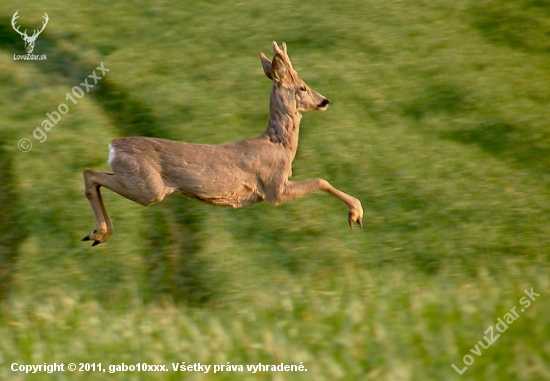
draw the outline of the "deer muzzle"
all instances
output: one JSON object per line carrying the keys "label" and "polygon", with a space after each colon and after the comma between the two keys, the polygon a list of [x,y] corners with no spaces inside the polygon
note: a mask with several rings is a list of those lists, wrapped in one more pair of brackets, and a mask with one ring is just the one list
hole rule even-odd
{"label": "deer muzzle", "polygon": [[318,104],[317,109],[321,111],[325,111],[327,109],[330,102],[328,99],[324,98],[323,99],[319,105]]}

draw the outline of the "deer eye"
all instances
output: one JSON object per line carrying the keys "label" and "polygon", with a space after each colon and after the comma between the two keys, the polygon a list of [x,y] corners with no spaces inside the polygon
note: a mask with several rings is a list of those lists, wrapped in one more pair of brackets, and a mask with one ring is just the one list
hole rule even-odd
{"label": "deer eye", "polygon": [[301,86],[300,89],[300,91],[304,92],[307,91],[307,87],[305,86]]}

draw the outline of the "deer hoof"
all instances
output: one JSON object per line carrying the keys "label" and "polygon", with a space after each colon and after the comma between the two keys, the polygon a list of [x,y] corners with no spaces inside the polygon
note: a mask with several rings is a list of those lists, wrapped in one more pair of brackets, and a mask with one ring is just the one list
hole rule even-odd
{"label": "deer hoof", "polygon": [[[80,241],[88,241],[93,240],[89,237],[91,236],[89,235],[85,237]],[[97,245],[101,243],[102,242],[98,240],[94,240],[93,244],[92,242],[92,247]]]}
{"label": "deer hoof", "polygon": [[356,221],[358,225],[362,228],[363,228],[362,216],[350,211],[349,214],[348,220],[349,222],[350,229],[353,229],[354,224]]}
{"label": "deer hoof", "polygon": [[92,247],[107,241],[109,237],[112,233],[112,228],[111,230],[103,229],[99,229],[95,228],[97,229],[92,230],[94,231],[82,239],[82,241],[93,241],[92,246]]}

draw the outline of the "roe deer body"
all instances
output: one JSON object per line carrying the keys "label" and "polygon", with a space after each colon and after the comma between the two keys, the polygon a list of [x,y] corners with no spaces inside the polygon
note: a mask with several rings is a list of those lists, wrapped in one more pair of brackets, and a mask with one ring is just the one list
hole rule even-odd
{"label": "roe deer body", "polygon": [[348,220],[351,228],[356,221],[362,227],[363,210],[359,200],[331,186],[326,180],[320,179],[292,182],[288,180],[291,174],[291,164],[296,154],[301,113],[313,110],[326,110],[330,101],[307,86],[293,69],[284,42],[280,47],[273,41],[274,58],[271,62],[262,52],[260,56],[265,75],[274,82],[270,99],[270,117],[266,131],[256,138],[218,145],[194,144],[147,137],[130,137],[115,139],[110,144],[109,161],[113,173],[98,172],[91,169],[84,169],[85,194],[90,203],[95,218],[95,230],[82,240],[94,240],[92,246],[107,241],[113,232],[113,227],[102,200],[100,186],[106,187],[124,197],[146,206],[158,202],[171,193],[179,193],[206,203],[236,208],[264,201],[276,205],[298,198],[308,193],[319,190],[326,191],[344,202],[349,208]]}

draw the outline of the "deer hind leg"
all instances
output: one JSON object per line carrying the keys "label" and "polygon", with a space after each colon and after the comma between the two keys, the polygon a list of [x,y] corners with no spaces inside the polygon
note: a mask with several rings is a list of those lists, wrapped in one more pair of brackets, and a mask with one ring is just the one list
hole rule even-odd
{"label": "deer hind leg", "polygon": [[[105,242],[109,239],[113,232],[113,225],[109,217],[103,202],[100,190],[102,186],[126,198],[146,206],[162,200],[167,193],[163,187],[146,187],[147,182],[139,182],[132,185],[125,182],[123,177],[113,173],[100,172],[87,168],[83,172],[85,187],[85,194],[90,203],[93,212],[95,223],[95,227],[93,231],[82,240],[85,241],[94,240],[92,246]],[[158,178],[152,183],[156,185],[161,182],[160,175],[154,173]]]}
{"label": "deer hind leg", "polygon": [[85,186],[85,195],[89,201],[93,212],[95,223],[95,229],[90,234],[83,238],[83,241],[93,240],[93,246],[108,240],[113,231],[113,225],[106,211],[101,195],[100,188],[104,183],[97,178],[103,175],[109,175],[113,176],[113,174],[102,173],[89,169],[85,169],[83,173]]}
{"label": "deer hind leg", "polygon": [[278,204],[296,199],[312,192],[321,190],[331,194],[339,199],[347,205],[349,209],[348,219],[350,228],[353,228],[354,221],[358,223],[360,227],[363,227],[362,221],[363,217],[363,209],[359,200],[339,190],[334,187],[324,179],[317,178],[317,179],[295,182],[289,182],[285,184],[281,191],[277,196],[274,204]]}

